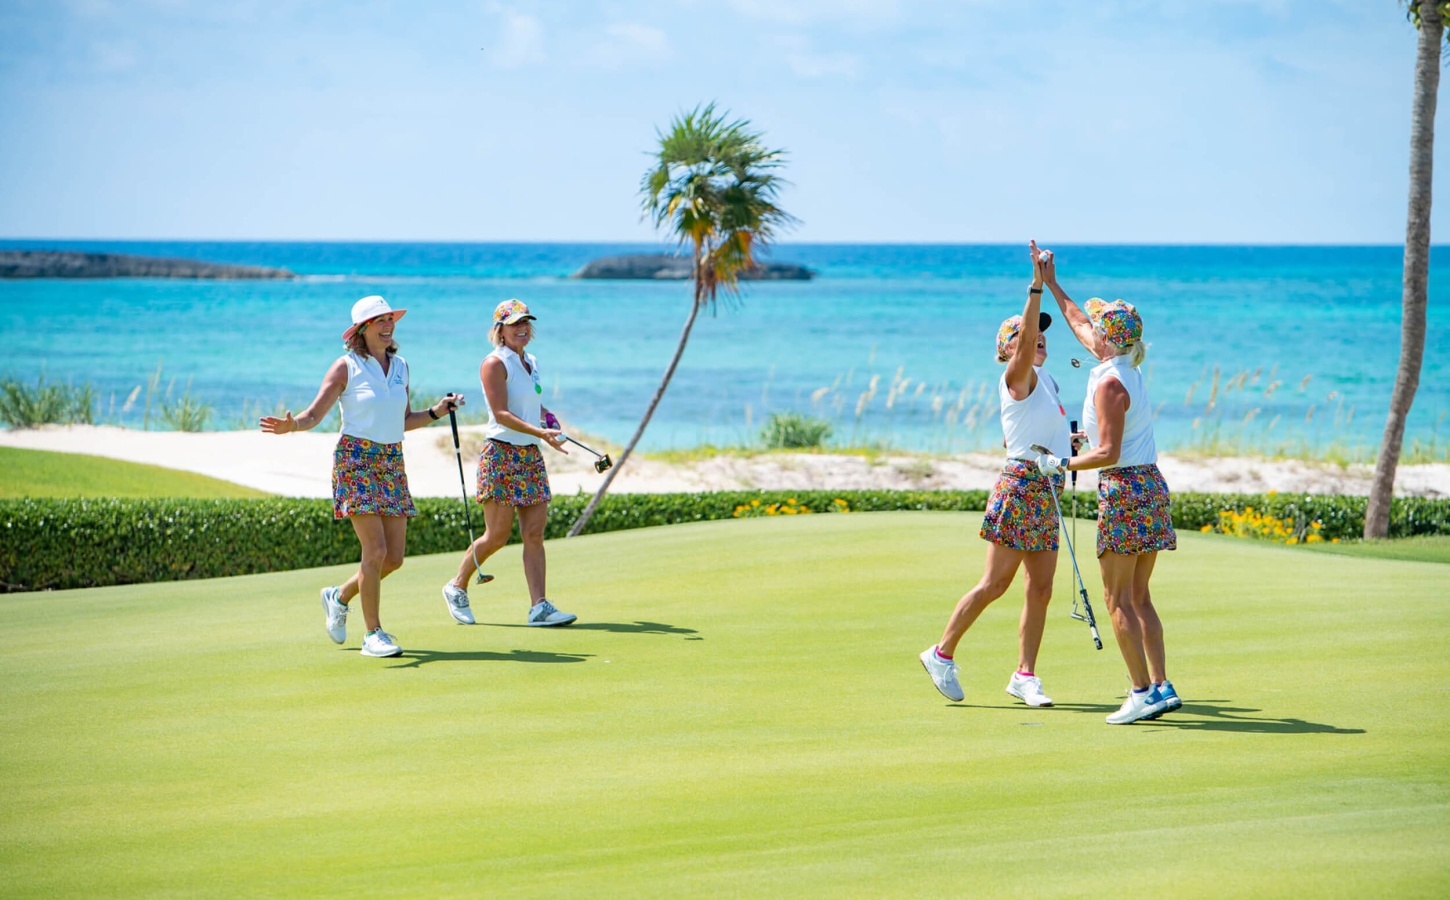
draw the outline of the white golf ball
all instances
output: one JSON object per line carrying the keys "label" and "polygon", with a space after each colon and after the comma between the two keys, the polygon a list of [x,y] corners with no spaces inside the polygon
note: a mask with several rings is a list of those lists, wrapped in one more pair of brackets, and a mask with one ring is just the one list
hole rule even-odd
{"label": "white golf ball", "polygon": [[1047,251],[1041,251],[1039,254],[1039,259],[1042,263],[1048,261],[1049,255]]}

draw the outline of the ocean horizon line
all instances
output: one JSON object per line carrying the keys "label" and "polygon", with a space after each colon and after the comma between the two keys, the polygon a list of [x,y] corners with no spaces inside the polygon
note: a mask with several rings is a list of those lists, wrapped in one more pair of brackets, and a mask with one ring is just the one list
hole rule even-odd
{"label": "ocean horizon line", "polygon": [[[545,246],[658,247],[679,247],[677,243],[609,239],[536,239],[514,240],[491,239],[369,238],[286,238],[142,237],[56,237],[0,236],[0,243],[38,244],[55,243],[82,244],[179,244],[408,246],[413,245],[509,247]],[[1370,249],[1403,248],[1403,242],[1247,242],[1221,241],[1177,242],[1093,241],[1044,241],[1040,244],[1077,248],[1203,249],[1225,248],[1304,249]],[[774,241],[769,248],[796,247],[826,248],[841,247],[946,248],[964,247],[1011,248],[1026,243],[1021,241],[900,241],[882,240]],[[1430,244],[1435,249],[1450,248],[1450,242]]]}

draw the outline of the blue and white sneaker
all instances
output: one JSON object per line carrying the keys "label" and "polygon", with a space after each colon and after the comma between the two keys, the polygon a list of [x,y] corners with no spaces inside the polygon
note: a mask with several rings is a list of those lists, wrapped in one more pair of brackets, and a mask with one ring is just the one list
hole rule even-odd
{"label": "blue and white sneaker", "polygon": [[559,611],[547,599],[542,599],[536,604],[532,606],[527,618],[527,625],[535,627],[564,626],[571,624],[576,620],[577,616]]}
{"label": "blue and white sneaker", "polygon": [[1162,715],[1182,708],[1183,703],[1169,680],[1153,685],[1165,704],[1164,710],[1150,717],[1155,719]]}
{"label": "blue and white sneaker", "polygon": [[1123,725],[1154,718],[1166,711],[1166,702],[1152,685],[1143,691],[1130,690],[1127,698],[1118,711],[1106,717],[1107,725]]}
{"label": "blue and white sneaker", "polygon": [[348,606],[339,602],[340,586],[332,586],[321,589],[321,600],[325,614],[325,628],[330,638],[334,643],[341,644],[346,641],[346,623],[348,612]]}
{"label": "blue and white sneaker", "polygon": [[469,598],[466,590],[457,589],[451,582],[445,584],[442,588],[442,593],[448,610],[453,619],[460,624],[469,625],[475,624],[475,620],[471,612]]}

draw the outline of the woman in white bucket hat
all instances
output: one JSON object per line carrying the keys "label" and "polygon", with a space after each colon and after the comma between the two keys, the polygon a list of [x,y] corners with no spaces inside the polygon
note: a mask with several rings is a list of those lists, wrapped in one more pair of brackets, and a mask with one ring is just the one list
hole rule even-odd
{"label": "woman in white bucket hat", "polygon": [[324,588],[321,593],[327,633],[335,643],[345,643],[348,603],[360,595],[366,628],[361,654],[376,657],[398,656],[402,652],[395,639],[380,627],[380,581],[403,564],[408,519],[416,515],[404,469],[402,449],[403,432],[427,425],[464,403],[461,396],[450,394],[426,410],[414,411],[410,408],[409,369],[394,340],[395,324],[407,311],[391,309],[383,297],[374,295],[359,300],[352,308],[352,324],[341,335],[348,352],[330,366],[315,400],[295,418],[289,409],[284,417],[263,416],[259,422],[264,433],[283,434],[311,429],[323,420],[336,402],[341,406],[341,436],[335,450],[332,476],[334,517],[350,519],[362,547],[360,570],[343,585]]}

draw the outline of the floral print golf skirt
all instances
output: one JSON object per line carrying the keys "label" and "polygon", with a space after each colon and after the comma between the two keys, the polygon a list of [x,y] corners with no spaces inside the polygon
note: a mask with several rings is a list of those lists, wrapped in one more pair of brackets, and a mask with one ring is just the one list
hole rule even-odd
{"label": "floral print golf skirt", "polygon": [[1176,550],[1176,535],[1171,518],[1171,502],[1168,487],[1156,464],[1103,469],[1099,473],[1099,509],[1097,543],[1097,556],[1110,552],[1125,555],[1135,555],[1162,550]]}
{"label": "floral print golf skirt", "polygon": [[408,487],[401,443],[386,444],[343,434],[335,448],[332,481],[335,518],[339,519],[362,514],[409,517],[417,515]]}
{"label": "floral print golf skirt", "polygon": [[537,445],[517,445],[491,439],[486,441],[479,457],[477,473],[477,502],[492,501],[509,507],[527,507],[550,502],[552,498],[547,474],[541,450]]}
{"label": "floral print golf skirt", "polygon": [[1065,476],[1060,474],[1048,479],[1038,469],[1035,463],[1016,459],[1008,459],[995,485],[987,505],[980,534],[983,539],[1010,549],[1032,552],[1058,549],[1059,524],[1053,494],[1061,492]]}

